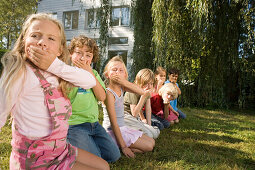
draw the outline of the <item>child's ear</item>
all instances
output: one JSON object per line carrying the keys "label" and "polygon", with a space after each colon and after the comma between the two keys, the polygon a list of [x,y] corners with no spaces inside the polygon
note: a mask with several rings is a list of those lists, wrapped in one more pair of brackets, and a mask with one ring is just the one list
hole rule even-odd
{"label": "child's ear", "polygon": [[57,56],[61,56],[63,51],[63,46],[61,45],[57,54]]}

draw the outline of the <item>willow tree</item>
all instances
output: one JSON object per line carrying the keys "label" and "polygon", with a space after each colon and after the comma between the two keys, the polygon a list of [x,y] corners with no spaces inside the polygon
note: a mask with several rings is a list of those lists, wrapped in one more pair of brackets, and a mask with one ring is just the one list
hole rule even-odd
{"label": "willow tree", "polygon": [[[248,61],[248,55],[254,56],[254,2],[246,0],[237,0],[233,1],[229,0],[169,0],[165,1],[161,0],[155,0],[152,7],[154,24],[153,31],[153,40],[156,59],[156,64],[165,66],[166,68],[175,67],[179,68],[182,72],[182,79],[188,82],[194,82],[193,89],[187,94],[184,93],[184,99],[190,103],[195,104],[200,106],[211,105],[224,107],[230,104],[245,100],[244,92],[247,88],[243,86],[244,80],[248,79],[243,77],[249,72],[248,78],[252,80],[252,62]],[[248,45],[250,50],[246,50],[242,45]],[[248,63],[247,65],[242,63]]]}

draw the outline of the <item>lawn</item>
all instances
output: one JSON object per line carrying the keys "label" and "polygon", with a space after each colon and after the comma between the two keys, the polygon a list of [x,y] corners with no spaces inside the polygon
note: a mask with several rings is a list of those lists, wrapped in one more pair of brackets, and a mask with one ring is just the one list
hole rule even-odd
{"label": "lawn", "polygon": [[[111,168],[116,170],[123,169],[183,169],[222,169],[226,170],[239,169],[255,169],[255,113],[250,112],[246,112],[214,110],[184,108],[183,110],[188,116],[186,120],[181,120],[180,123],[162,131],[158,139],[156,139],[156,146],[153,152],[142,154],[136,154],[135,159],[129,159],[123,156],[120,160],[113,164],[110,164]],[[6,125],[0,133],[0,169],[3,170],[8,169],[8,164],[11,148],[10,142],[11,138],[11,134],[10,125]]]}

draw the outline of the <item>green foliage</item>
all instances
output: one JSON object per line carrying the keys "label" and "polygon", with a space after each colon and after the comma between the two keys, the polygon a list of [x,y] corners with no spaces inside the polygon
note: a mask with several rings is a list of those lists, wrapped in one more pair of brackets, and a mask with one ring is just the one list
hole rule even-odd
{"label": "green foliage", "polygon": [[[251,116],[252,111],[214,110],[182,108],[182,109],[188,116],[186,120],[181,120],[179,124],[173,126],[168,129],[162,130],[159,138],[155,140],[156,143],[153,152],[141,154],[136,153],[136,157],[133,159],[127,158],[122,154],[121,159],[116,162],[110,164],[111,169],[116,170],[120,169],[124,170],[135,169],[133,170],[148,169],[202,169],[209,170],[213,169],[220,170],[220,169],[231,170],[254,169],[255,165],[255,150],[254,146],[255,138],[255,123],[254,112]],[[0,169],[4,170],[9,168],[9,160],[11,149],[10,141],[11,141],[11,125],[5,125],[0,133]],[[102,118],[102,111],[99,117]]]}
{"label": "green foliage", "polygon": [[[4,49],[0,49],[0,60],[1,61],[2,56],[8,51]],[[1,76],[2,68],[2,63],[0,62],[0,74]]]}
{"label": "green foliage", "polygon": [[132,56],[133,60],[132,68],[134,76],[135,76],[138,71],[144,68],[148,68],[153,69],[153,62],[154,56],[151,50],[152,28],[153,23],[152,22],[151,13],[151,9],[153,0],[133,0],[132,5],[132,13],[134,32],[134,44]]}
{"label": "green foliage", "polygon": [[28,15],[36,12],[37,2],[37,0],[1,0],[0,7],[0,35],[0,48],[4,48],[7,49],[11,48],[11,46],[17,38],[24,22],[24,21]]}
{"label": "green foliage", "polygon": [[102,56],[107,56],[108,53],[107,53],[109,37],[110,16],[111,12],[111,5],[109,1],[107,0],[101,0],[101,6],[99,9],[100,24],[100,28],[99,32],[100,34],[99,39],[100,57],[101,59],[97,64],[97,69],[102,75],[103,69],[103,64],[105,64],[105,61],[102,60],[103,58],[107,58],[109,57],[104,57]]}
{"label": "green foliage", "polygon": [[163,66],[166,68],[176,67],[182,71],[180,87],[186,92],[181,95],[181,101],[188,105],[205,106],[229,107],[239,103],[242,108],[249,96],[255,96],[254,89],[254,59],[255,48],[254,43],[255,28],[254,23],[255,18],[254,11],[254,2],[245,0],[230,1],[226,0],[221,1],[211,0],[191,0],[181,1],[175,0],[171,1],[155,0],[152,7],[152,15],[154,23],[153,28],[153,41],[155,56],[155,64]]}

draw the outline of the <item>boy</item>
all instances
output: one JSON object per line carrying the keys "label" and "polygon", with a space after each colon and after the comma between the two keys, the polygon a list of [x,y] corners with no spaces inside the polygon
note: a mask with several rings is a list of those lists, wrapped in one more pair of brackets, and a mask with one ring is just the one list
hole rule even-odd
{"label": "boy", "polygon": [[[165,83],[165,84],[168,83],[173,83],[176,87],[178,92],[178,96],[181,95],[181,91],[178,85],[177,80],[179,75],[179,71],[178,70],[173,68],[172,70],[171,68],[168,74],[168,78],[169,78]],[[178,112],[179,114],[179,118],[183,118],[184,119],[186,118],[186,114],[185,114],[180,110],[177,108],[177,98],[175,100],[171,100],[170,103],[170,104],[174,110]]]}

